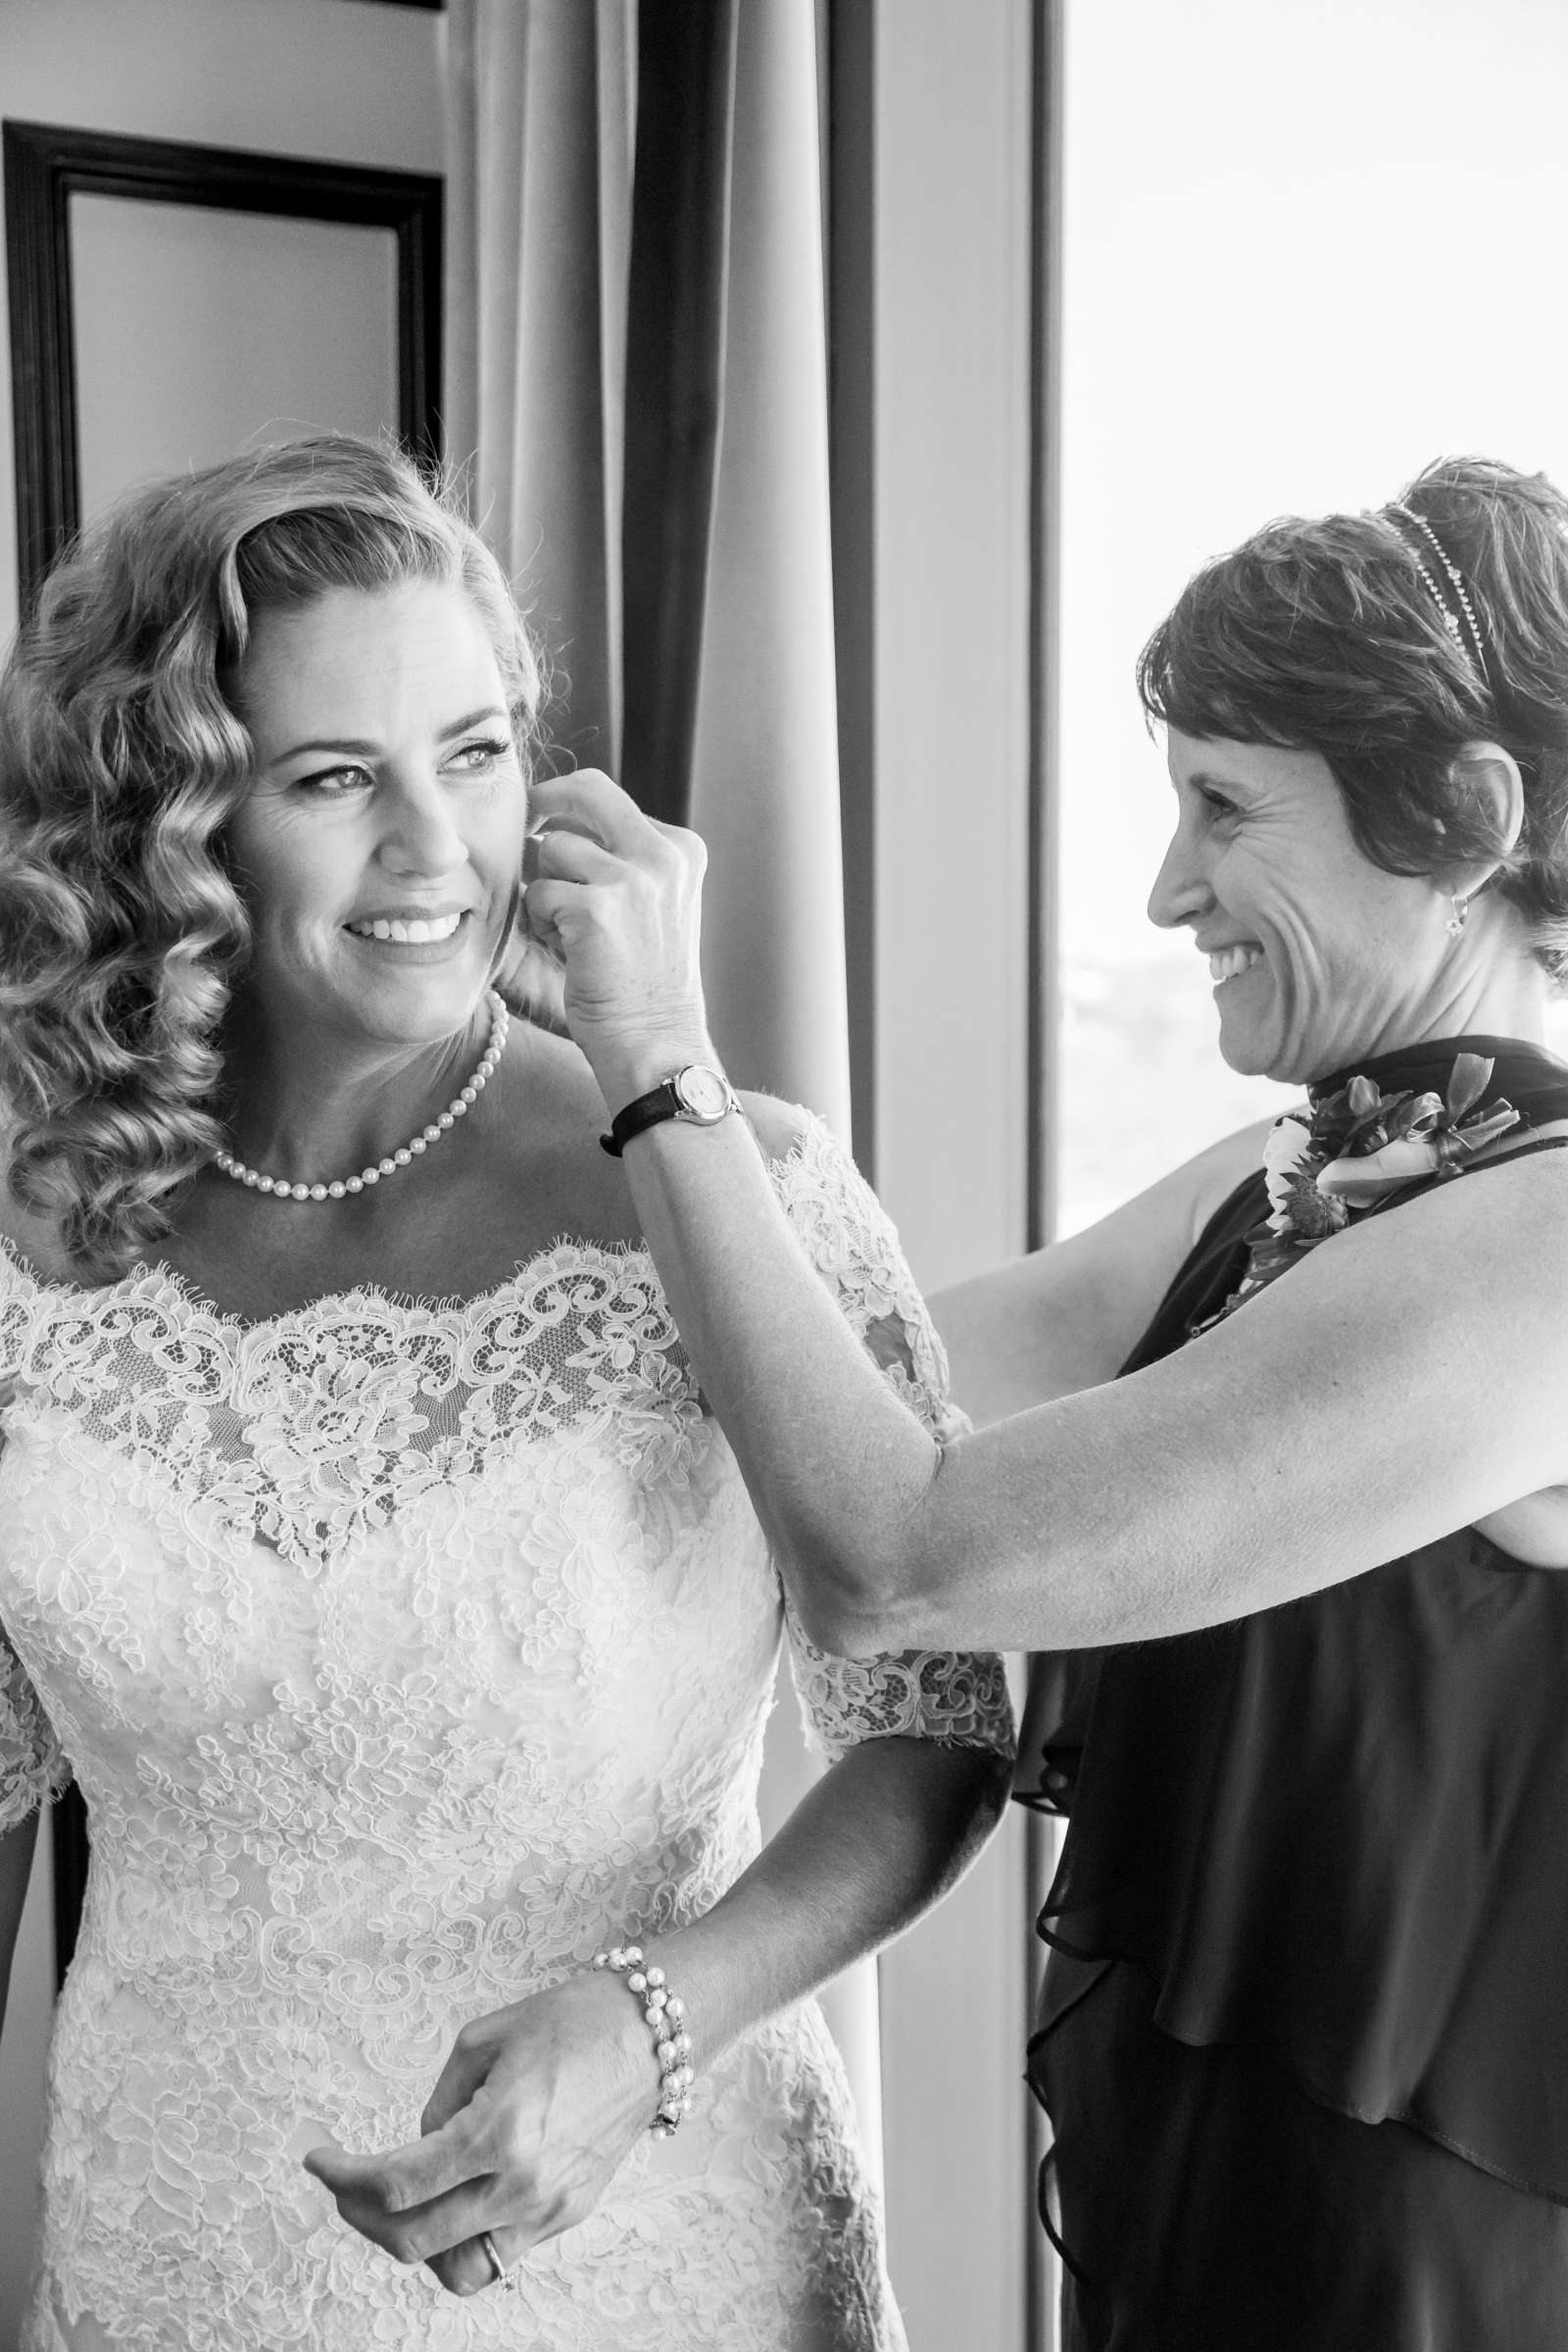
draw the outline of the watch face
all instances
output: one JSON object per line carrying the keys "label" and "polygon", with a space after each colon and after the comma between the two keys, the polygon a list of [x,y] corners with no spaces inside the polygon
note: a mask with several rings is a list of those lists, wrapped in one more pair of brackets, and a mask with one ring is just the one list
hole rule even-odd
{"label": "watch face", "polygon": [[672,1084],[683,1110],[690,1116],[700,1121],[713,1123],[722,1118],[731,1106],[728,1085],[718,1072],[702,1065],[690,1065],[675,1074]]}

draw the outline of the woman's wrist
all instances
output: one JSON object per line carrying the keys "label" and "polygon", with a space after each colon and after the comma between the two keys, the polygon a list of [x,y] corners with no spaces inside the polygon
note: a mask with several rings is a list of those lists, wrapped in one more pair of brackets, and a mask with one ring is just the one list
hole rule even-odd
{"label": "woman's wrist", "polygon": [[798,1985],[784,1982],[780,1974],[789,1936],[766,1931],[766,1906],[758,1902],[756,1888],[738,1898],[734,1890],[704,1916],[655,1937],[639,1937],[647,1959],[662,1968],[668,1984],[679,1989],[684,2001],[686,2022],[704,2069],[750,2032],[808,1991],[820,1980],[818,1971]]}
{"label": "woman's wrist", "polygon": [[690,2089],[695,2077],[694,2040],[683,1994],[671,1984],[657,1955],[634,1940],[628,1944],[609,1946],[594,1957],[593,1968],[618,1978],[642,2016],[655,2068],[656,2103],[649,2125],[656,2137],[669,2137],[690,2109]]}
{"label": "woman's wrist", "polygon": [[678,1070],[694,1063],[715,1068],[720,1066],[713,1044],[701,1022],[676,1028],[648,1030],[635,1035],[596,1036],[585,1032],[577,1041],[595,1074],[612,1119],[630,1102],[658,1087]]}

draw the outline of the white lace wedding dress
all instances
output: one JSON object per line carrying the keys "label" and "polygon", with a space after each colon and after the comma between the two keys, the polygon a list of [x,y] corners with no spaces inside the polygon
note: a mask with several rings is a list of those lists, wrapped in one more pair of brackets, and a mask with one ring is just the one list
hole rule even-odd
{"label": "white lace wedding dress", "polygon": [[[728,1447],[703,1409],[647,1253],[563,1242],[479,1299],[442,1308],[356,1291],[246,1328],[161,1273],[92,1291],[39,1283],[13,1257],[0,1258],[0,1828],[74,1772],[89,1808],[93,1863],[79,1945],[56,2015],[37,2273],[22,2352],[361,2352],[509,2345],[534,2352],[889,2352],[903,2343],[837,2059],[814,2005],[806,2003],[699,2073],[697,2108],[673,2140],[641,2142],[591,2218],[528,2257],[516,2291],[456,2299],[349,2230],[298,2159],[328,2132],[358,2150],[407,2141],[459,2025],[584,1967],[596,1948],[704,1913],[757,1850],[756,1776],[781,1629],[780,1592]],[[774,1172],[799,1236],[918,1410],[941,1412],[943,1366],[882,1212],[819,1127]],[[828,1748],[889,1731],[1005,1745],[1010,1728],[999,1662],[934,1655],[851,1668],[808,1652],[797,1679]]]}

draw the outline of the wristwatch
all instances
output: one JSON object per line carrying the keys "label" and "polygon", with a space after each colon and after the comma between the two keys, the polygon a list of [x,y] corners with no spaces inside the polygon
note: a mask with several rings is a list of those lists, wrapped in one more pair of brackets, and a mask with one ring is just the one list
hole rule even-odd
{"label": "wristwatch", "polygon": [[612,1156],[620,1156],[627,1142],[646,1129],[671,1117],[704,1126],[715,1126],[732,1111],[741,1109],[739,1099],[721,1072],[710,1066],[694,1062],[677,1070],[659,1085],[626,1104],[613,1118],[609,1132],[600,1138],[603,1149]]}

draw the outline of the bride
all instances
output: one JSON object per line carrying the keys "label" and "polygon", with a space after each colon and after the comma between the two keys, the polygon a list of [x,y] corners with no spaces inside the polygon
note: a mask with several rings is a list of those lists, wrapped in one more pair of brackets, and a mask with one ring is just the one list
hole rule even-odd
{"label": "bride", "polygon": [[[12,662],[0,701],[0,1073],[9,1109],[0,1278],[0,1961],[9,1963],[40,1801],[74,1774],[93,1838],[85,1916],[54,2030],[40,2239],[23,2352],[362,2352],[368,2346],[886,2351],[903,2343],[838,2062],[808,1994],[914,1917],[962,1868],[996,1819],[1010,1724],[998,1660],[926,1652],[845,1665],[797,1638],[797,1677],[833,1768],[760,1856],[754,1792],[783,1612],[764,1540],[676,1338],[585,1062],[565,1040],[514,1019],[489,984],[509,946],[525,834],[536,667],[504,582],[477,539],[399,457],[358,442],[318,438],[136,493],[61,564]],[[747,1102],[785,1211],[850,1324],[933,1429],[945,1414],[942,1357],[885,1219],[819,1125],[775,1102]],[[528,2224],[483,2206],[453,2246],[439,2201],[405,2214],[395,2261],[333,2211],[347,2157],[462,2129],[475,2160],[528,2171]]]}

